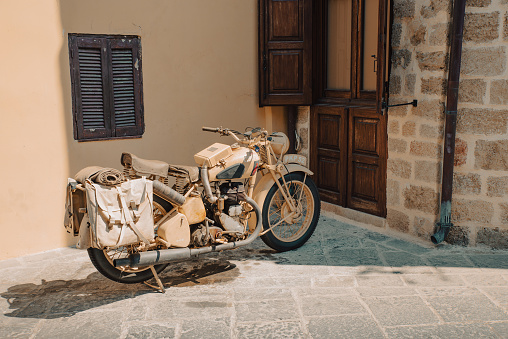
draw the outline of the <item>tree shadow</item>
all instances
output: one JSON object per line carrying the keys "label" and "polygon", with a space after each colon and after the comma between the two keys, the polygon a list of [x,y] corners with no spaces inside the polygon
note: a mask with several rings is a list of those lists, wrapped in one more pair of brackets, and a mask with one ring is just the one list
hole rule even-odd
{"label": "tree shadow", "polygon": [[[30,283],[15,285],[8,288],[6,292],[0,293],[1,297],[7,300],[10,312],[4,312],[6,317],[50,319],[68,317],[90,309],[122,302],[140,295],[159,292],[144,284],[123,284],[114,282],[104,277],[99,272],[93,272],[83,279],[65,280],[44,280],[39,284]],[[166,270],[159,275],[166,288],[223,283],[234,279],[240,274],[235,265],[225,259],[207,259],[195,260],[174,264],[171,270]]]}

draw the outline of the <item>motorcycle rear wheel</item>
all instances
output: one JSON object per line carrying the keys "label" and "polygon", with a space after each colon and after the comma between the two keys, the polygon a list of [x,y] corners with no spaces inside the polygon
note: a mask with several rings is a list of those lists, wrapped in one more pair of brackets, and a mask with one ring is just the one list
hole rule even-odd
{"label": "motorcycle rear wheel", "polygon": [[[132,249],[128,247],[121,247],[115,250],[102,250],[94,248],[88,248],[88,254],[92,263],[99,272],[107,278],[116,282],[128,284],[138,283],[146,281],[152,278],[153,274],[149,266],[141,267],[137,267],[123,266],[118,268],[113,265],[113,260],[115,259],[124,258],[130,254],[132,254]],[[156,222],[172,208],[171,204],[168,202],[155,195],[154,196],[154,221]],[[169,264],[162,264],[153,266],[158,274],[163,271]]]}
{"label": "motorcycle rear wheel", "polygon": [[[320,200],[318,190],[314,182],[310,177],[305,177],[303,173],[298,172],[296,173],[290,173],[284,176],[285,181],[289,187],[291,198],[296,207],[296,212],[292,217],[290,207],[288,203],[284,198],[278,186],[274,184],[268,193],[263,204],[262,214],[264,231],[271,230],[260,237],[266,245],[280,252],[288,251],[301,247],[312,235],[317,225],[320,214]],[[282,179],[279,179],[280,184],[284,185]],[[282,222],[286,217],[288,220]]]}

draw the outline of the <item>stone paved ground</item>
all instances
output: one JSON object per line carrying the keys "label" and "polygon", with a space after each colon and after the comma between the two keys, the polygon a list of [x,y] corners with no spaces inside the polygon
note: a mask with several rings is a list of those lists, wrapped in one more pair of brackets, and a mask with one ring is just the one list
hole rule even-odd
{"label": "stone paved ground", "polygon": [[191,262],[174,265],[162,274],[162,281],[169,286],[166,294],[157,293],[143,284],[124,285],[111,282],[95,271],[84,252],[74,249],[62,249],[0,262],[0,338],[298,338],[407,338],[454,338],[467,337],[508,338],[508,251],[421,245],[323,216],[316,232],[304,247],[288,253],[275,253],[259,241],[246,248],[222,253]]}

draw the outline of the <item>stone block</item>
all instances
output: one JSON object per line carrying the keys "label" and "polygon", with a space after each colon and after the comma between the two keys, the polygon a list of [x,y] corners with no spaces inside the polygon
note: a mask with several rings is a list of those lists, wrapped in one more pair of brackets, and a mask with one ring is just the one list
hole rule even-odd
{"label": "stone block", "polygon": [[442,150],[441,145],[431,142],[416,141],[412,141],[410,145],[410,154],[423,157],[434,158],[441,158]]}
{"label": "stone block", "polygon": [[508,103],[508,80],[492,80],[491,82],[490,93],[490,103],[493,104],[507,105]]}
{"label": "stone block", "polygon": [[486,91],[486,87],[487,85],[485,80],[479,79],[461,79],[459,87],[459,102],[466,103],[474,103],[483,104]]}
{"label": "stone block", "polygon": [[507,134],[508,111],[504,111],[485,108],[463,108],[458,110],[457,119],[457,133],[473,134],[494,135]]}
{"label": "stone block", "polygon": [[310,108],[307,106],[300,106],[298,109],[297,120],[297,124],[302,125],[307,124],[309,120],[310,112]]}
{"label": "stone block", "polygon": [[392,35],[390,41],[391,39],[391,46],[394,47],[399,47],[400,45],[402,33],[402,25],[399,23],[394,23],[392,26]]}
{"label": "stone block", "polygon": [[444,95],[446,92],[446,86],[447,80],[442,77],[432,77],[427,79],[423,78],[421,80],[421,91],[423,94],[427,94]]}
{"label": "stone block", "polygon": [[501,210],[501,216],[500,214],[501,223],[506,224],[508,224],[508,203],[500,203],[499,206]]}
{"label": "stone block", "polygon": [[387,298],[364,298],[365,303],[367,304],[375,318],[383,328],[389,327],[392,328],[406,328],[402,325],[419,325],[438,324],[439,320],[437,317],[425,302],[418,296],[399,296],[401,297]]}
{"label": "stone block", "polygon": [[411,163],[405,160],[399,159],[389,159],[387,163],[387,168],[388,172],[392,174],[396,177],[404,178],[405,179],[409,179],[411,175],[412,170],[412,166]]}
{"label": "stone block", "polygon": [[392,209],[388,209],[387,212],[387,218],[388,226],[393,229],[403,232],[407,233],[409,230],[409,216],[406,214],[402,212]]}
{"label": "stone block", "polygon": [[464,30],[463,35],[464,41],[469,41],[478,43],[487,42],[493,41],[499,37],[498,29],[499,23],[499,12],[495,12],[491,13],[466,13],[464,20]]}
{"label": "stone block", "polygon": [[422,124],[419,131],[420,135],[421,136],[427,138],[439,139],[443,137],[443,127],[442,125],[436,126],[426,125],[428,124]]}
{"label": "stone block", "polygon": [[503,34],[504,40],[508,40],[508,13],[505,13],[503,23]]}
{"label": "stone block", "polygon": [[414,17],[415,11],[415,1],[413,0],[396,0],[393,4],[393,9],[394,17],[397,18],[401,18]]}
{"label": "stone block", "polygon": [[490,5],[492,0],[466,0],[466,7],[487,7]]}
{"label": "stone block", "polygon": [[427,31],[426,26],[419,24],[421,25],[415,26],[417,27],[410,26],[410,41],[411,45],[416,46],[421,45],[419,44],[425,43],[425,38]]}
{"label": "stone block", "polygon": [[443,71],[447,70],[448,64],[448,56],[444,52],[439,51],[435,52],[417,52],[417,58],[419,66],[422,71]]}
{"label": "stone block", "polygon": [[435,46],[447,46],[449,43],[449,27],[450,27],[449,23],[441,23],[439,24],[433,25],[430,30],[429,43],[430,45]]}
{"label": "stone block", "polygon": [[463,227],[455,225],[450,229],[450,231],[445,240],[448,243],[452,245],[464,246],[464,247],[469,245],[469,230],[467,227]]}
{"label": "stone block", "polygon": [[461,166],[465,164],[466,164],[467,159],[468,147],[467,142],[459,138],[456,138],[455,143],[454,164],[454,166]]}
{"label": "stone block", "polygon": [[487,223],[491,222],[494,214],[494,208],[492,203],[490,202],[480,200],[476,200],[454,199],[452,202],[452,221],[455,222],[467,222],[467,221],[483,223]]}
{"label": "stone block", "polygon": [[414,230],[417,235],[417,236],[426,238],[428,239],[434,232],[435,228],[435,224],[431,221],[426,218],[418,216],[414,218],[414,222],[413,224]]}
{"label": "stone block", "polygon": [[[403,117],[407,116],[409,110],[409,106],[400,106],[398,107],[393,107],[388,109],[388,116],[395,117],[393,116],[399,117]],[[403,103],[407,103],[408,99],[406,98],[402,98],[398,96],[393,96],[389,98],[389,104],[392,105]]]}
{"label": "stone block", "polygon": [[430,18],[434,17],[441,11],[445,10],[450,11],[450,7],[451,1],[445,0],[431,0],[429,6],[422,6],[421,10],[420,11],[421,15],[425,18]]}
{"label": "stone block", "polygon": [[404,206],[408,209],[417,210],[428,213],[437,214],[439,205],[439,195],[436,191],[431,188],[411,185],[403,191],[404,202]]}
{"label": "stone block", "polygon": [[506,66],[506,49],[502,45],[497,47],[467,48],[463,48],[461,67],[461,73],[466,75],[479,76],[492,76],[501,75],[505,72]]}
{"label": "stone block", "polygon": [[412,121],[408,121],[403,125],[402,130],[402,134],[405,136],[415,136],[416,132],[416,123]]}
{"label": "stone block", "polygon": [[388,123],[388,134],[390,135],[399,134],[400,129],[399,125],[399,121],[391,119],[390,119]]}
{"label": "stone block", "polygon": [[423,161],[415,161],[415,179],[431,183],[441,183],[441,162]]}
{"label": "stone block", "polygon": [[308,128],[302,128],[299,130],[299,134],[301,139],[302,146],[302,149],[304,149],[308,148],[309,142],[309,137]]}
{"label": "stone block", "polygon": [[489,246],[494,249],[508,249],[508,230],[501,230],[498,228],[484,228],[486,227],[478,229],[477,235],[476,244],[483,244]]}
{"label": "stone block", "polygon": [[415,92],[416,75],[414,74],[407,74],[405,77],[404,90],[404,94],[406,95],[413,96]]}
{"label": "stone block", "polygon": [[437,100],[422,100],[418,102],[418,106],[412,110],[414,116],[423,117],[421,118],[428,120],[436,121],[440,121],[444,120],[444,113],[445,109],[444,102]]}
{"label": "stone block", "polygon": [[403,68],[401,69],[406,69],[409,65],[411,61],[412,54],[409,50],[405,49],[394,49],[392,53],[392,64],[395,69],[399,67]]}
{"label": "stone block", "polygon": [[453,176],[453,194],[461,194],[463,195],[472,194],[478,195],[481,191],[481,178],[479,174],[470,173],[466,174],[455,172]]}
{"label": "stone block", "polygon": [[388,151],[391,152],[402,153],[406,153],[407,149],[407,143],[405,140],[392,138],[388,138]]}
{"label": "stone block", "polygon": [[399,205],[400,203],[400,185],[398,181],[388,179],[387,182],[387,204],[390,205]]}
{"label": "stone block", "polygon": [[503,197],[508,195],[508,176],[503,176],[505,177],[488,177],[487,182],[487,195],[491,197]]}
{"label": "stone block", "polygon": [[401,92],[401,77],[397,75],[394,75],[392,74],[389,81],[389,93],[392,94],[400,94]]}
{"label": "stone block", "polygon": [[495,170],[508,171],[508,140],[489,141],[483,140],[476,141],[475,154],[475,169]]}

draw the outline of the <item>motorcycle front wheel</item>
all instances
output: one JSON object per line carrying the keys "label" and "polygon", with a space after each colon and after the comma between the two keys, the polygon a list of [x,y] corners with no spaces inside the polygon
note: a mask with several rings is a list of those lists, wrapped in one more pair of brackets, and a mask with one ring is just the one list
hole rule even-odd
{"label": "motorcycle front wheel", "polygon": [[[124,266],[116,268],[113,264],[113,260],[127,257],[128,256],[133,253],[133,247],[125,246],[112,250],[104,250],[93,248],[88,248],[88,254],[92,263],[99,272],[107,278],[116,282],[128,284],[138,283],[146,281],[152,278],[153,274],[149,266],[141,267],[136,267]],[[162,199],[154,194],[154,222],[156,222],[172,208],[171,204]],[[169,264],[162,264],[160,265],[153,265],[158,274],[163,271],[167,266]]]}
{"label": "motorcycle front wheel", "polygon": [[[285,199],[284,195],[276,184],[272,186],[265,199],[262,210],[263,226],[263,231],[270,230],[260,237],[266,245],[280,252],[291,250],[301,247],[312,235],[317,225],[320,214],[320,200],[318,190],[312,179],[302,173],[301,172],[285,174],[284,179],[289,189],[289,202]],[[279,183],[284,187],[284,182],[280,178]],[[295,208],[291,212],[291,203]]]}

